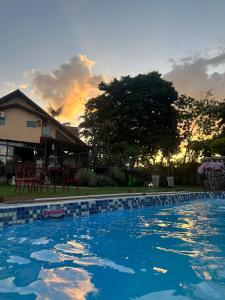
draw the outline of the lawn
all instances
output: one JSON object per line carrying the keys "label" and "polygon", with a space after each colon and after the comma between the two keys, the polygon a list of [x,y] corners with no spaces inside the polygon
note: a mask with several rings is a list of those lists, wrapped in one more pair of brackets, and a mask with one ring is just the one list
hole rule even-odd
{"label": "lawn", "polygon": [[42,193],[39,192],[35,193],[28,192],[27,188],[19,192],[15,193],[15,188],[12,186],[4,185],[0,185],[0,197],[3,197],[4,202],[9,202],[30,200],[39,198],[54,197],[77,196],[109,194],[136,193],[166,192],[179,191],[202,191],[202,188],[197,186],[177,186],[173,188],[163,188],[141,187],[80,187],[78,191],[75,187],[70,187],[69,191],[64,191],[64,193],[60,187],[57,188],[55,193],[53,188],[50,188],[48,192],[44,187]]}

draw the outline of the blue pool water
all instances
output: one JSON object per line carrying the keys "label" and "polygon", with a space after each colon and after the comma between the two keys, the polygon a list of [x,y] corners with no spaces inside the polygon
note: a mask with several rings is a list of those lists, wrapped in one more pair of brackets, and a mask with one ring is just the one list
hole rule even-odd
{"label": "blue pool water", "polygon": [[0,232],[0,299],[38,299],[43,300],[52,299],[99,300],[187,300],[194,299],[225,300],[225,200],[215,200],[197,201],[173,207],[152,207],[134,210],[118,211],[73,219],[69,218],[53,220],[39,221],[32,224],[3,228]]}

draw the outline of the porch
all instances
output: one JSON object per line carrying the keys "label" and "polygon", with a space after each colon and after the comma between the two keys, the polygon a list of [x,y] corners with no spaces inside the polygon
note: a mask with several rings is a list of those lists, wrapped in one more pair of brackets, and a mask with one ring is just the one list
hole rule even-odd
{"label": "porch", "polygon": [[40,143],[33,143],[25,141],[21,141],[9,140],[0,139],[0,183],[5,182],[9,183],[13,175],[15,175],[15,162],[19,161],[26,164],[30,163],[38,168],[59,167],[64,167],[69,166],[75,168],[79,168],[87,166],[88,162],[89,149],[86,145],[82,144],[78,144],[57,140],[50,137],[40,137]]}

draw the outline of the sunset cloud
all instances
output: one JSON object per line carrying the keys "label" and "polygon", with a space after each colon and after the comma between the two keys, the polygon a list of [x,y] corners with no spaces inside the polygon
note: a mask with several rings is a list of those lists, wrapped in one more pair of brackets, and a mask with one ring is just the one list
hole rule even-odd
{"label": "sunset cloud", "polygon": [[214,53],[214,55],[206,56],[197,56],[189,57],[185,58],[178,62],[172,60],[172,70],[168,73],[164,75],[164,78],[173,82],[175,87],[180,93],[184,93],[194,97],[200,98],[203,97],[208,90],[212,90],[214,96],[217,100],[221,100],[225,98],[225,71],[216,71],[210,72],[210,69],[221,67],[225,64],[225,50],[219,52],[221,53]]}
{"label": "sunset cloud", "polygon": [[97,84],[104,80],[102,75],[93,75],[93,69],[95,62],[91,60],[84,55],[79,55],[71,58],[69,61],[62,64],[57,68],[51,72],[47,73],[37,70],[32,70],[29,74],[31,78],[31,85],[33,94],[35,95],[45,102],[46,107],[50,103],[56,107],[64,104],[64,108],[61,119],[68,120],[73,120],[79,116],[84,110],[84,105],[88,99],[95,96],[99,93]]}
{"label": "sunset cloud", "polygon": [[[112,76],[100,74],[98,75],[94,74],[93,69],[95,62],[84,55],[78,55],[73,57],[50,72],[45,72],[35,69],[23,73],[25,81],[18,84],[11,82],[5,83],[1,90],[2,95],[6,94],[17,88],[21,89],[33,99],[35,99],[45,110],[49,104],[56,108],[61,105],[65,106],[63,112],[59,119],[62,121],[68,121],[74,123],[78,123],[78,118],[84,111],[85,103],[91,98],[99,95],[98,84],[102,81],[108,81],[112,79]],[[198,98],[202,98],[208,90],[212,90],[216,100],[221,100],[225,98],[225,47],[211,49],[204,55],[195,55],[184,58],[178,61],[170,60],[172,67],[171,71],[164,75],[164,78],[173,82],[179,93],[183,93]]]}
{"label": "sunset cloud", "polygon": [[27,82],[16,83],[8,81],[6,81],[0,88],[0,94],[1,92],[0,98],[2,94],[4,97],[4,95],[9,93],[15,90],[16,89],[25,90],[29,87],[29,83]]}

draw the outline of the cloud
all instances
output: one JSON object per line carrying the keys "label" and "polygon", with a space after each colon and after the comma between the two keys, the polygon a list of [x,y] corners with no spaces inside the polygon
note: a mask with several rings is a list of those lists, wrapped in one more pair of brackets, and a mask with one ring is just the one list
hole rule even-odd
{"label": "cloud", "polygon": [[19,83],[17,84],[10,81],[7,81],[1,86],[0,91],[1,93],[4,97],[4,95],[9,93],[15,90],[16,89],[26,90],[29,86],[29,83],[25,82]]}
{"label": "cloud", "polygon": [[84,55],[73,56],[69,61],[62,64],[50,73],[45,73],[38,70],[33,70],[28,73],[31,79],[31,85],[33,94],[35,95],[45,102],[47,106],[49,102],[57,107],[63,104],[64,108],[62,116],[65,120],[66,118],[73,119],[84,111],[84,105],[88,99],[95,96],[99,93],[98,88],[98,84],[104,79],[102,75],[93,75],[93,69],[95,62],[91,60]]}
{"label": "cloud", "polygon": [[163,76],[164,78],[173,82],[175,87],[180,93],[184,93],[194,97],[200,98],[203,97],[208,90],[212,90],[214,95],[215,99],[220,100],[225,99],[225,72],[223,71],[218,72],[216,71],[210,73],[209,70],[217,68],[223,66],[225,63],[225,49],[220,49],[219,53],[215,51],[212,57],[212,50],[210,55],[205,56],[197,55],[191,57],[187,57],[178,62],[171,60],[172,64],[172,70]]}
{"label": "cloud", "polygon": [[[33,70],[25,72],[25,83],[15,84],[11,82],[6,82],[2,90],[5,94],[17,88],[21,89],[32,98],[36,99],[40,103],[46,108],[50,102],[55,108],[64,104],[64,110],[60,119],[63,121],[73,121],[77,122],[77,118],[83,113],[85,103],[91,98],[99,94],[98,85],[101,81],[107,81],[112,79],[112,76],[107,76],[101,74],[97,75],[93,73],[93,69],[95,62],[84,55],[78,55],[73,57],[50,72],[44,72],[40,70]],[[173,82],[176,88],[180,93],[184,93],[191,96],[199,98],[203,97],[208,90],[212,90],[214,94],[215,99],[220,100],[225,99],[225,48],[223,44],[221,47],[209,49],[205,55],[199,54],[189,56],[177,61],[170,59],[172,67],[171,71],[165,74],[164,78]]]}

